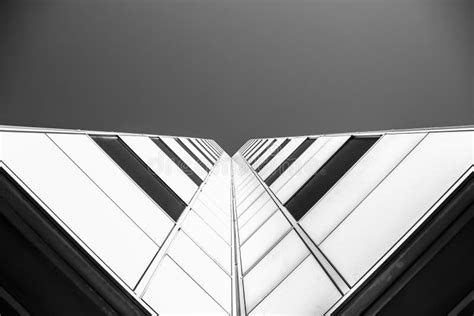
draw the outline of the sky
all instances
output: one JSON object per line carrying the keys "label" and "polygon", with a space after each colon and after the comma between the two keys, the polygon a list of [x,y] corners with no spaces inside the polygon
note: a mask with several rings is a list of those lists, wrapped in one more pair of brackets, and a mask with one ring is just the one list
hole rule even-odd
{"label": "sky", "polygon": [[312,1],[288,0],[179,0],[175,1],[127,0],[110,1],[104,0],[61,1],[56,0],[17,1],[5,0],[0,3],[0,125],[11,125],[136,132],[164,135],[204,137],[214,139],[231,155],[249,138],[302,135],[385,129],[464,125],[474,123],[474,0],[316,0]]}

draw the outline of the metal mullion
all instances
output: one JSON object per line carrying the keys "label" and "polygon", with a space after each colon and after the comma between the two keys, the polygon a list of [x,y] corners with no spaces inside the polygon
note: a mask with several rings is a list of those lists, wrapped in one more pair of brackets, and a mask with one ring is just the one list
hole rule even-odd
{"label": "metal mullion", "polygon": [[265,191],[264,191],[256,197],[249,205],[249,206],[238,215],[239,218],[250,209],[255,202],[261,197],[265,194]]}
{"label": "metal mullion", "polygon": [[219,262],[213,257],[202,247],[188,234],[183,230],[181,228],[180,232],[188,237],[196,247],[197,247],[210,259],[224,272],[225,272],[230,278],[231,276]]}
{"label": "metal mullion", "polygon": [[[428,132],[422,139],[418,141],[414,147],[410,150],[407,153],[399,162],[395,164],[391,170],[368,192],[360,201],[360,202],[355,205],[344,217],[319,243],[320,246],[340,225],[360,206],[389,176],[403,163],[406,159],[422,142],[428,135]],[[348,174],[350,170],[349,169],[342,178],[338,180],[338,182],[342,180],[346,174]],[[332,188],[331,188],[325,195],[329,193]],[[324,194],[323,196],[320,200],[324,199]],[[384,134],[379,141],[385,136]],[[336,182],[333,187],[337,185],[337,182]],[[304,216],[299,220],[303,220]],[[369,149],[368,153],[371,150]],[[356,163],[353,167],[355,167]]]}
{"label": "metal mullion", "polygon": [[241,264],[240,243],[239,237],[235,199],[234,176],[233,162],[231,159],[231,184],[232,218],[233,223],[232,228],[233,262],[234,260],[233,273],[233,315],[238,316],[243,315],[247,315],[246,309],[244,289],[242,268]]}
{"label": "metal mullion", "polygon": [[349,291],[328,310],[325,315],[329,316],[340,306],[346,302],[348,298],[352,296],[373,274],[378,269],[383,265],[385,261],[397,251],[401,245],[407,241],[419,227],[423,225],[426,221],[433,213],[463,182],[467,177],[474,173],[474,163],[467,168],[467,169],[443,194],[425,213],[422,217],[417,220],[399,239],[374,263],[352,287]]}
{"label": "metal mullion", "polygon": [[201,221],[213,232],[228,245],[230,246],[230,245],[213,227],[201,216],[195,211],[192,209],[191,211],[198,216]]}
{"label": "metal mullion", "polygon": [[48,134],[45,134],[46,136],[59,150],[61,152],[72,162],[72,164],[76,166],[95,187],[107,197],[129,220],[159,248],[160,248],[160,246],[135,220],[126,212],[112,199],[110,195],[105,192],[103,188],[98,185],[85,171],[55,142]]}
{"label": "metal mullion", "polygon": [[[243,246],[246,242],[248,240],[264,225],[266,224],[275,213],[279,211],[277,208],[276,210],[272,212],[270,216],[266,219],[259,225],[258,226],[242,243],[241,246]],[[245,225],[241,226],[243,227],[239,227],[239,229],[242,229]],[[247,221],[245,224],[246,224],[249,222]],[[256,215],[255,213],[254,216]]]}
{"label": "metal mullion", "polygon": [[249,165],[247,161],[246,163],[248,168],[251,170],[274,201],[287,219],[290,223],[293,228],[297,233],[313,254],[323,269],[336,287],[343,296],[346,293],[350,290],[349,284],[335,268],[332,264],[325,256],[322,252],[315,244],[285,207],[268,187],[265,183],[255,171]]}
{"label": "metal mullion", "polygon": [[[284,232],[282,236],[277,239],[269,248],[265,250],[263,254],[251,265],[248,268],[243,274],[244,277],[256,266],[276,247],[283,239],[293,231],[293,227],[291,227],[286,231]],[[245,242],[241,245],[242,247],[245,243]],[[249,237],[247,240],[251,239]]]}
{"label": "metal mullion", "polygon": [[11,169],[8,166],[5,162],[0,159],[0,169],[5,171],[21,189],[23,189],[30,198],[39,205],[52,220],[75,242],[80,246],[82,250],[94,260],[114,281],[118,283],[125,292],[136,300],[147,310],[154,316],[158,314],[142,300],[141,296],[136,293],[133,288],[129,285],[110,267],[105,263],[101,257],[97,254],[53,211],[35,194],[33,190],[29,188],[27,184]]}
{"label": "metal mullion", "polygon": [[208,174],[196,192],[195,192],[188,205],[182,213],[178,220],[159,250],[155,257],[150,264],[150,265],[144,273],[142,279],[139,283],[135,288],[135,292],[142,298],[147,290],[152,279],[156,272],[159,265],[163,259],[166,254],[169,247],[179,231],[194,203],[197,198],[205,185],[207,183],[215,168],[213,167]]}
{"label": "metal mullion", "polygon": [[309,252],[301,261],[296,264],[294,268],[293,268],[285,275],[283,279],[276,283],[272,288],[267,294],[263,296],[263,298],[258,301],[255,305],[249,312],[250,313],[251,312],[259,305],[276,289],[294,272],[298,269],[309,256],[311,256],[311,252]]}
{"label": "metal mullion", "polygon": [[226,313],[229,314],[225,308],[207,291],[204,288],[201,284],[190,275],[184,268],[179,265],[179,263],[174,260],[171,256],[167,254],[166,256],[181,270],[189,277],[192,281],[193,282],[206,294]]}

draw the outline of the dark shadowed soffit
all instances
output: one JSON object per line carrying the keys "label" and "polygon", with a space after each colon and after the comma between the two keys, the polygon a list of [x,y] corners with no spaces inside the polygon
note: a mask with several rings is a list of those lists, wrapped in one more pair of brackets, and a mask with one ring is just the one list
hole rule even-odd
{"label": "dark shadowed soffit", "polygon": [[0,315],[6,315],[52,315],[151,315],[137,301],[75,242],[7,173],[4,169],[0,168],[0,252],[2,256],[0,263],[0,287],[2,294],[0,300]]}
{"label": "dark shadowed soffit", "polygon": [[474,173],[471,173],[463,182],[433,213],[417,230],[348,300],[335,310],[334,315],[379,315],[383,316],[408,315],[447,315],[451,316],[471,315],[474,310],[473,294],[474,284],[474,253],[472,248],[474,239]]}

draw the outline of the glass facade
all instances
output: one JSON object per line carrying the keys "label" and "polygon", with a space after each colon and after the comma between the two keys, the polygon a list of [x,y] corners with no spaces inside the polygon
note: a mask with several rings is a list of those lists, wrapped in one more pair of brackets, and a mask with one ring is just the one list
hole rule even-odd
{"label": "glass facade", "polygon": [[[427,130],[360,133],[249,140],[231,157],[213,140],[166,136],[64,131],[42,129],[0,130],[0,168],[66,236],[81,248],[85,257],[91,258],[110,279],[148,315],[326,315],[337,314],[371,278],[377,275],[384,263],[393,259],[393,254],[408,242],[415,232],[428,225],[442,203],[472,176],[474,160],[474,131],[471,127],[449,130]],[[29,309],[27,301],[15,296],[22,308]]]}

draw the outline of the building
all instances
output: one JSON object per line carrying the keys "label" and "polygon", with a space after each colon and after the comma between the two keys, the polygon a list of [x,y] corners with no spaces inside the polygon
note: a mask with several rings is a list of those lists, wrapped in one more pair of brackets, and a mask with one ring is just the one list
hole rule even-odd
{"label": "building", "polygon": [[214,140],[122,133],[2,127],[0,133],[0,315],[210,315],[472,315],[474,307],[474,183],[474,127],[463,127],[422,130],[388,131],[249,140],[231,158]]}

